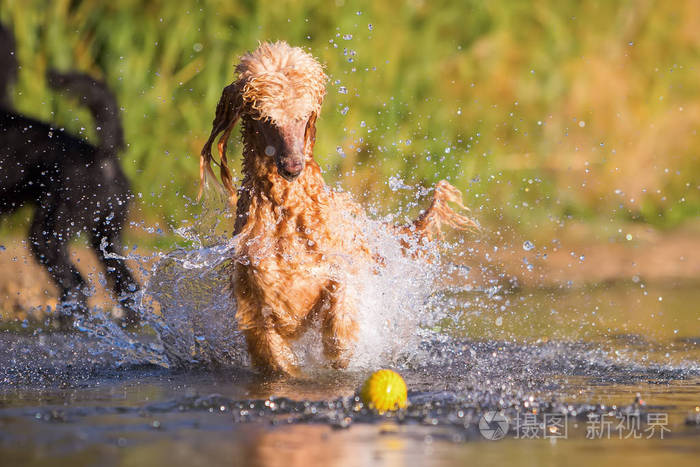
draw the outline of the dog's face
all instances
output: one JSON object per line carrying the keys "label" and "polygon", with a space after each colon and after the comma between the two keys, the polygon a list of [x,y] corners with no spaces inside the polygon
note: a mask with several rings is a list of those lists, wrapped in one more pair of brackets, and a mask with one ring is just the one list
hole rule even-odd
{"label": "dog's face", "polygon": [[307,157],[312,157],[312,153],[315,136],[315,114],[312,113],[308,118],[288,120],[283,123],[272,122],[268,119],[251,119],[245,125],[257,136],[259,148],[264,148],[264,154],[260,154],[260,157],[271,158],[275,165],[280,176],[291,182],[298,178],[303,172],[306,165]]}
{"label": "dog's face", "polygon": [[327,77],[322,66],[312,55],[297,47],[291,47],[286,43],[281,41],[273,43],[263,43],[254,51],[244,55],[236,67],[237,79],[224,89],[218,104],[210,135],[201,151],[200,166],[200,195],[208,177],[215,177],[210,165],[214,162],[211,151],[216,138],[221,134],[218,145],[222,183],[234,198],[236,195],[226,157],[226,144],[237,119],[243,119],[244,141],[258,162],[261,158],[274,164],[279,175],[288,182],[292,182],[303,175],[305,168],[313,156],[313,147],[315,139],[315,121],[320,112],[326,90]]}

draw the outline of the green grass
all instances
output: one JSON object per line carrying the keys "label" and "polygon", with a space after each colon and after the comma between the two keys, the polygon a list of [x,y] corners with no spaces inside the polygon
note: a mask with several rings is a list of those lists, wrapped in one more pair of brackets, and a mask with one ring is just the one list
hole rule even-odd
{"label": "green grass", "polygon": [[93,139],[89,114],[74,101],[66,100],[48,90],[44,77],[49,68],[82,70],[105,79],[118,95],[129,148],[121,158],[140,200],[134,216],[148,225],[177,225],[198,210],[190,201],[196,193],[199,149],[207,136],[220,90],[232,80],[236,58],[262,40],[283,39],[309,49],[325,64],[332,81],[318,128],[317,157],[331,182],[339,180],[359,197],[382,202],[384,210],[409,198],[410,192],[391,193],[385,181],[395,175],[409,182],[429,184],[446,177],[467,193],[467,200],[483,223],[513,224],[518,230],[533,231],[571,220],[593,223],[640,221],[668,228],[700,214],[700,141],[696,130],[700,127],[700,4],[691,0],[670,2],[545,0],[541,1],[293,1],[259,2],[236,0],[216,1],[123,0],[119,2],[0,0],[0,19],[14,28],[21,67],[13,104],[23,113],[54,122]]}

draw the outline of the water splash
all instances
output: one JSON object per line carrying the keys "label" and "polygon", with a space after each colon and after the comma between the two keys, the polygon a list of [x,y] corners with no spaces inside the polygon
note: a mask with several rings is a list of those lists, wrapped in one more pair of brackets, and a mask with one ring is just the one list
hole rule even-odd
{"label": "water splash", "polygon": [[[142,303],[155,302],[156,313],[145,313],[146,322],[155,330],[163,347],[165,359],[173,366],[248,366],[245,340],[236,327],[235,305],[230,288],[230,274],[237,238],[212,243],[210,238],[189,230],[180,230],[179,234],[195,245],[191,249],[181,248],[161,256],[153,268],[142,295]],[[370,250],[374,256],[382,258],[382,265],[368,264],[353,276],[343,276],[346,286],[354,291],[357,302],[359,330],[358,340],[350,365],[350,369],[365,369],[383,365],[394,365],[410,360],[416,353],[422,340],[436,331],[430,329],[443,315],[431,300],[440,271],[439,256],[434,255],[432,264],[405,253],[397,240],[380,221],[365,219],[363,223]],[[317,322],[292,345],[303,369],[312,371],[327,367],[318,337],[320,330]]]}
{"label": "water splash", "polygon": [[[615,344],[589,351],[587,346],[561,345],[554,340],[568,337],[560,335],[525,343],[522,330],[532,326],[530,318],[537,308],[547,308],[545,299],[535,297],[518,314],[517,301],[497,284],[478,288],[470,280],[470,267],[450,262],[447,255],[433,255],[427,261],[405,253],[396,238],[384,225],[397,223],[394,216],[381,219],[363,219],[362,223],[371,253],[382,259],[380,267],[373,263],[346,280],[356,292],[360,323],[359,338],[349,369],[353,373],[389,366],[427,374],[439,381],[448,381],[456,374],[467,373],[475,377],[510,382],[514,377],[524,385],[549,364],[563,375],[575,373],[591,377],[612,378],[611,372],[619,368],[621,376],[640,374],[657,364],[659,373],[681,369],[698,372],[697,361],[671,362],[668,354],[646,344],[639,349]],[[9,363],[8,378],[34,363],[29,354],[45,353],[45,366],[65,364],[83,368],[96,368],[153,365],[169,368],[250,368],[244,336],[237,329],[235,304],[230,291],[230,272],[237,240],[225,229],[231,218],[219,208],[226,202],[211,203],[193,226],[175,231],[188,246],[149,257],[127,256],[141,264],[147,279],[137,297],[145,328],[134,332],[125,330],[110,320],[105,311],[94,309],[89,317],[77,320],[76,326],[89,340],[67,336],[62,345],[51,336],[43,335],[30,353],[19,349],[30,348],[25,341],[14,343],[8,354],[27,355],[26,366],[19,357]],[[295,342],[293,348],[306,372],[317,373],[328,367],[321,351],[318,324]],[[589,339],[582,329],[594,329],[595,320],[583,314],[577,321],[574,339]],[[554,314],[541,321],[542,330],[531,328],[530,333],[536,336],[547,330],[550,322],[561,329],[567,317]],[[461,239],[440,245],[458,259],[467,248]],[[489,367],[509,370],[505,372],[490,372]],[[508,326],[518,326],[521,331],[507,331]],[[408,187],[397,179],[396,187]]]}
{"label": "water splash", "polygon": [[156,302],[161,312],[146,319],[160,337],[168,361],[175,366],[210,365],[216,366],[247,365],[244,340],[236,328],[235,308],[228,285],[227,265],[230,261],[235,242],[193,249],[179,249],[163,256],[157,264],[145,290],[145,297]]}

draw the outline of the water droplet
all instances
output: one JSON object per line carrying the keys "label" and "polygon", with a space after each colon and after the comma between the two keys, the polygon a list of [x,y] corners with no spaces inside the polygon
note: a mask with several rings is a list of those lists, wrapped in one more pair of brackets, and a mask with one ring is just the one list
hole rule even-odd
{"label": "water droplet", "polygon": [[400,189],[410,189],[413,188],[407,185],[406,185],[404,181],[399,177],[395,176],[391,176],[388,181],[389,188],[393,191],[396,191]]}
{"label": "water droplet", "polygon": [[534,243],[528,240],[524,242],[522,248],[526,251],[530,251],[534,249],[535,247]]}
{"label": "water droplet", "polygon": [[586,126],[586,122],[582,120],[578,124],[578,126],[582,128]]}
{"label": "water droplet", "polygon": [[495,322],[496,326],[501,326],[503,323],[503,318],[499,316],[499,317],[496,318]]}
{"label": "water droplet", "polygon": [[348,92],[347,88],[344,86],[340,86],[338,90],[339,93],[342,94],[347,94]]}

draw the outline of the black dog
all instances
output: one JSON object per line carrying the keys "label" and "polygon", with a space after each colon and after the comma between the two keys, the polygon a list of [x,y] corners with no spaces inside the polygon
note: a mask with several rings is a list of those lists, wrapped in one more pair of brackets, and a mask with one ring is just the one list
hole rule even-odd
{"label": "black dog", "polygon": [[15,41],[12,33],[0,24],[0,107],[10,107],[9,90],[11,85],[16,81],[18,65],[15,55]]}
{"label": "black dog", "polygon": [[[37,260],[44,265],[60,290],[62,303],[59,321],[62,327],[70,327],[74,310],[85,313],[87,309],[86,282],[70,260],[68,246],[70,239],[80,233],[85,233],[104,267],[111,286],[125,311],[124,324],[138,323],[138,315],[132,307],[133,293],[139,287],[122,260],[108,257],[121,251],[120,233],[127,216],[127,209],[131,194],[128,181],[118,162],[117,154],[125,145],[116,99],[105,84],[83,74],[50,72],[48,77],[51,88],[64,90],[77,97],[90,109],[95,121],[99,144],[95,146],[50,125],[11,111],[0,102],[0,215],[11,212],[25,204],[32,204],[36,206],[29,234],[31,249]],[[0,96],[8,97],[7,87],[17,74],[11,34],[0,32],[0,40],[9,36],[10,42],[0,46],[0,84],[7,86],[0,90]]]}

